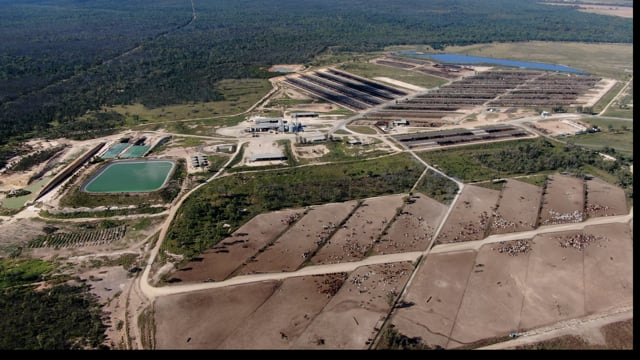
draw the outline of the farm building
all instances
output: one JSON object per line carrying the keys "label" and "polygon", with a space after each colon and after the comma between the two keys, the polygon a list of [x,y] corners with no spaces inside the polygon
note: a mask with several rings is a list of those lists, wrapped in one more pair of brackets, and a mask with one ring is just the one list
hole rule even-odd
{"label": "farm building", "polygon": [[282,117],[261,117],[255,116],[250,118],[249,117],[249,121],[252,121],[257,124],[268,123],[275,123],[275,124],[284,122]]}
{"label": "farm building", "polygon": [[193,167],[200,167],[200,166],[204,167],[208,165],[208,161],[206,157],[203,155],[193,155],[195,156],[191,156],[191,163]]}
{"label": "farm building", "polygon": [[311,134],[304,136],[298,136],[296,140],[300,143],[309,143],[322,142],[327,141],[327,135],[325,134],[319,134],[315,133],[317,134]]}
{"label": "farm building", "polygon": [[231,144],[232,145],[220,145],[216,146],[216,151],[219,152],[232,152],[236,150],[235,145]]}
{"label": "farm building", "polygon": [[249,157],[249,161],[251,162],[264,161],[270,161],[287,160],[287,157],[282,153],[265,153],[261,154],[255,154]]}
{"label": "farm building", "polygon": [[291,118],[295,119],[300,118],[316,118],[320,115],[318,113],[312,112],[293,112],[295,113],[291,113]]}

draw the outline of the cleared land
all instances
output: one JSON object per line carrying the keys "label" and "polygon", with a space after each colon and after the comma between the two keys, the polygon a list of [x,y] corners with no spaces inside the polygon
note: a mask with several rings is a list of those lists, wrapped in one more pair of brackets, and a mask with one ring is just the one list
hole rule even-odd
{"label": "cleared land", "polygon": [[513,329],[518,328],[523,297],[523,285],[527,280],[528,253],[522,253],[512,257],[506,253],[500,253],[494,250],[495,246],[483,246],[477,254],[473,270],[470,274],[463,298],[457,313],[456,318],[447,347],[456,347],[469,344],[481,339],[507,335]]}
{"label": "cleared land", "polygon": [[464,241],[480,240],[485,237],[487,229],[490,224],[491,215],[499,199],[500,191],[494,190],[472,185],[466,185],[447,221],[444,225],[437,239],[437,243],[446,243]]}
{"label": "cleared land", "polygon": [[254,284],[235,286],[218,289],[161,297],[154,303],[155,323],[155,349],[215,349],[262,304],[272,295],[278,286],[278,282],[272,281]]}
{"label": "cleared land", "polygon": [[245,274],[269,272],[293,271],[299,268],[327,239],[335,230],[351,213],[357,205],[356,200],[343,203],[335,203],[311,207],[305,215],[292,226],[270,246],[239,270],[238,274]]}
{"label": "cleared land", "polygon": [[530,230],[534,229],[536,224],[542,196],[542,188],[537,186],[512,179],[508,179],[502,190],[497,210],[494,212],[490,230],[490,234],[497,234]]}
{"label": "cleared land", "polygon": [[442,220],[448,207],[422,194],[418,194],[407,199],[407,203],[388,229],[375,244],[373,248],[373,254],[384,254],[414,251],[424,251],[430,242],[434,234],[437,227]]}
{"label": "cleared land", "polygon": [[626,196],[624,192],[621,188],[610,184],[598,178],[593,178],[586,181],[587,194],[585,211],[587,216],[594,217],[603,216],[622,215],[628,213],[626,201]]}
{"label": "cleared land", "polygon": [[464,295],[469,276],[474,267],[475,251],[463,251],[428,256],[426,260],[420,267],[402,300],[407,306],[396,309],[391,322],[401,334],[411,338],[416,337],[421,337],[423,342],[431,346],[446,347],[451,331],[456,320],[457,312]]}
{"label": "cleared land", "polygon": [[288,219],[302,212],[298,210],[288,210],[267,213],[256,216],[237,230],[233,234],[206,251],[199,257],[190,262],[173,274],[173,281],[205,281],[210,280],[219,281],[225,279],[254,256],[263,248],[273,241],[289,227]]}
{"label": "cleared land", "polygon": [[291,348],[366,349],[380,327],[394,300],[406,282],[413,268],[412,263],[403,263],[372,265],[359,268],[348,276],[342,273],[292,278],[281,282],[271,281],[159,298],[155,305],[155,343],[157,349],[266,349]]}
{"label": "cleared land", "polygon": [[542,208],[540,214],[540,225],[544,225],[579,222],[584,220],[584,204],[585,192],[584,181],[577,177],[555,174],[548,177],[546,188],[543,197]]}
{"label": "cleared land", "polygon": [[395,263],[366,266],[359,268],[351,274],[337,293],[301,335],[293,342],[292,347],[303,349],[366,349],[382,325],[384,319],[389,311],[394,300],[408,279],[413,267],[411,263]]}
{"label": "cleared land", "polygon": [[370,249],[386,227],[388,223],[396,214],[397,209],[402,206],[403,194],[386,196],[366,199],[363,203],[348,220],[327,242],[311,259],[312,264],[327,264],[360,260],[364,258]]}
{"label": "cleared land", "polygon": [[292,347],[292,341],[296,339],[325,307],[345,281],[347,274],[339,273],[308,277],[298,277],[285,280],[275,293],[271,296],[222,342],[218,348],[223,349],[286,349]]}
{"label": "cleared land", "polygon": [[533,126],[537,129],[546,134],[553,136],[574,135],[577,131],[584,130],[571,124],[573,123],[582,126],[586,129],[589,127],[588,124],[585,124],[579,121],[573,121],[569,122],[565,120],[542,120],[534,122]]}
{"label": "cleared land", "polygon": [[[394,310],[391,321],[400,333],[409,337],[420,337],[425,345],[452,348],[462,347],[484,339],[505,337],[511,332],[520,332],[570,319],[577,318],[631,304],[633,299],[633,279],[632,232],[629,224],[609,224],[586,227],[584,231],[569,231],[540,235],[525,241],[528,249],[518,251],[524,242],[495,243],[482,246],[478,252],[466,251],[428,255],[400,302],[406,306]],[[505,247],[517,250],[499,252]]]}

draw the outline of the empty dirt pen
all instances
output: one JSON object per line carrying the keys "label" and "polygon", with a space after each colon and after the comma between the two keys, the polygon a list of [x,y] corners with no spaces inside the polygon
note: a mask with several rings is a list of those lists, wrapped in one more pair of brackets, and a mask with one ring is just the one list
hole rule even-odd
{"label": "empty dirt pen", "polygon": [[279,284],[276,280],[258,283],[249,284],[161,297],[154,302],[155,326],[155,349],[215,349],[261,305],[273,294]]}
{"label": "empty dirt pen", "polygon": [[571,176],[555,174],[548,177],[545,192],[544,192],[539,224],[544,225],[580,222],[584,220],[584,215],[585,185],[583,179]]}
{"label": "empty dirt pen", "polygon": [[402,206],[403,198],[403,194],[393,195],[366,199],[347,221],[327,242],[311,259],[312,264],[327,264],[360,260],[364,258],[369,250],[396,214],[397,209]]}
{"label": "empty dirt pen", "polygon": [[250,315],[222,342],[218,348],[223,349],[287,349],[292,347],[292,342],[299,337],[333,297],[347,278],[347,274],[342,273],[331,274],[307,277],[297,277],[284,280],[279,288],[255,311]]}
{"label": "empty dirt pen", "polygon": [[433,347],[437,346],[446,347],[455,321],[459,306],[462,300],[470,273],[473,269],[476,255],[475,251],[454,252],[428,255],[426,261],[421,265],[401,301],[408,305],[394,309],[391,322],[399,333],[411,338],[421,336],[423,343]]}
{"label": "empty dirt pen", "polygon": [[498,205],[498,207],[494,213],[492,220],[490,234],[496,234],[525,231],[534,229],[536,224],[541,202],[542,192],[542,188],[537,186],[512,179],[508,179],[502,190],[501,196]]}
{"label": "empty dirt pen", "polygon": [[437,239],[437,243],[443,243],[478,240],[484,238],[490,224],[491,216],[499,199],[500,191],[494,190],[472,185],[466,185],[456,203],[456,207],[452,211],[442,229]]}
{"label": "empty dirt pen", "polygon": [[430,198],[423,194],[418,193],[410,198],[402,210],[401,214],[395,218],[386,233],[382,235],[379,241],[375,243],[373,250],[373,254],[384,254],[415,251],[424,251],[430,242],[437,227],[441,222],[448,207]]}

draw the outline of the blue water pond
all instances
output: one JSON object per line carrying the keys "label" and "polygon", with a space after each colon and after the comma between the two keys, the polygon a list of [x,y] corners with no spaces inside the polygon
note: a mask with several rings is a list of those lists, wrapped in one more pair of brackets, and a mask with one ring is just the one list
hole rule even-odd
{"label": "blue water pond", "polygon": [[429,59],[444,63],[455,64],[483,64],[498,65],[521,68],[530,69],[553,71],[565,72],[581,74],[588,74],[585,71],[561,65],[513,60],[464,55],[458,54],[427,54],[408,51],[398,52],[399,55],[409,56]]}

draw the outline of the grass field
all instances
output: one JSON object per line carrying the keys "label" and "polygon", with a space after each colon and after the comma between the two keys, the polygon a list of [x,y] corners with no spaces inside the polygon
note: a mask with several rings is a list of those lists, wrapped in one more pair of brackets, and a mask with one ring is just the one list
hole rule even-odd
{"label": "grass field", "polygon": [[[211,102],[174,105],[151,109],[139,104],[116,106],[110,109],[127,116],[127,126],[138,125],[147,122],[160,122],[196,118],[203,118],[230,115],[240,113],[245,111],[259,100],[271,90],[271,85],[267,79],[235,79],[231,80],[223,80],[217,83],[216,89],[223,94],[226,100]],[[137,116],[138,120],[134,120]]]}
{"label": "grass field", "polygon": [[161,122],[146,124],[136,127],[136,130],[143,131],[156,131],[163,129],[171,133],[178,133],[188,135],[198,135],[223,137],[223,135],[216,134],[216,128],[227,126],[233,126],[245,120],[246,115],[238,115],[234,116],[221,117],[189,121],[179,121],[160,123]]}
{"label": "grass field", "polygon": [[[629,85],[624,91],[609,107],[603,115],[608,116],[616,117],[633,118],[633,81],[631,80]],[[615,94],[619,94],[616,91]]]}
{"label": "grass field", "polygon": [[600,127],[601,132],[597,133],[579,135],[571,138],[570,141],[575,144],[595,149],[601,148],[607,146],[612,148],[628,156],[633,154],[633,121],[629,121],[612,119],[597,119],[590,118],[580,120],[594,126]]}
{"label": "grass field", "polygon": [[355,132],[362,134],[373,135],[377,134],[376,130],[369,126],[351,125],[352,126],[347,126],[348,129]]}
{"label": "grass field", "polygon": [[[478,44],[466,46],[454,46],[448,47],[442,52],[478,56],[559,64],[584,70],[595,75],[622,80],[626,80],[632,74],[633,66],[633,44],[589,44],[573,42],[555,42],[531,41],[525,42]],[[390,47],[389,50],[412,50],[425,51],[424,47],[405,47]]]}
{"label": "grass field", "polygon": [[349,62],[339,66],[339,68],[345,71],[353,73],[357,75],[371,79],[378,77],[386,77],[405,82],[410,84],[427,88],[432,88],[440,86],[447,82],[446,80],[417,72],[394,68],[370,63],[356,62]]}

